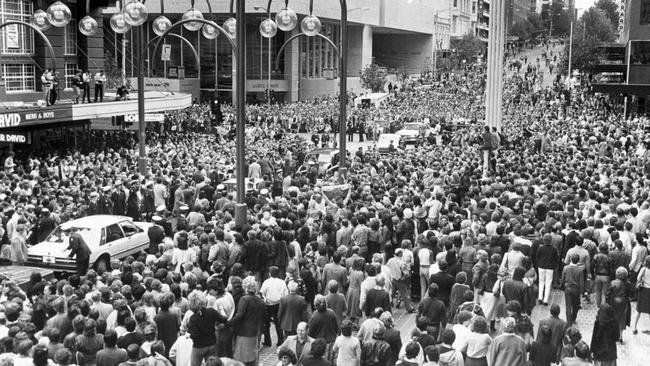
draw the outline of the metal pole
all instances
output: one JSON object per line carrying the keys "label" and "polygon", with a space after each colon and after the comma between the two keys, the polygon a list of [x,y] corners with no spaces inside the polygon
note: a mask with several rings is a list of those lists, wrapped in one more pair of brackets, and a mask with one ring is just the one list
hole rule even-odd
{"label": "metal pole", "polygon": [[341,48],[340,77],[339,104],[340,114],[339,119],[340,127],[340,134],[339,138],[340,144],[340,151],[339,155],[340,161],[340,170],[342,174],[345,174],[346,157],[346,147],[347,109],[347,67],[348,45],[347,16],[347,5],[346,0],[340,0],[341,14]]}
{"label": "metal pole", "polygon": [[[147,170],[146,145],[146,132],[145,112],[144,79],[143,68],[144,56],[144,52],[138,52],[137,67],[138,101],[138,145],[139,149],[138,160],[138,166],[140,174],[146,174]],[[136,50],[142,50],[143,27],[138,27],[133,30],[136,44]]]}
{"label": "metal pole", "polygon": [[[268,62],[267,69],[267,88],[268,92],[267,99],[267,103],[271,104],[271,98],[270,100],[271,92],[271,62],[272,44],[272,40],[270,36],[268,39],[268,49],[267,64]],[[271,15],[270,7],[269,6],[268,13],[268,19],[269,17],[270,19]]]}
{"label": "metal pole", "polygon": [[573,28],[574,24],[573,20],[573,16],[572,15],[570,26],[570,38],[569,51],[568,68],[568,72],[567,77],[570,84],[571,79],[572,63],[572,57],[573,37]]}
{"label": "metal pole", "polygon": [[235,222],[237,227],[243,227],[247,218],[247,213],[246,204],[244,203],[245,193],[246,164],[245,159],[245,135],[246,117],[245,113],[246,95],[245,87],[246,81],[246,25],[245,0],[237,0],[237,31],[236,35],[237,43],[237,54],[236,93],[237,95],[236,102],[236,185],[237,191],[236,196],[237,202],[235,214]]}
{"label": "metal pole", "polygon": [[439,12],[437,10],[434,17],[434,64],[433,68],[434,70],[434,74],[437,78],[437,61],[438,41],[439,34],[438,31],[438,16]]}

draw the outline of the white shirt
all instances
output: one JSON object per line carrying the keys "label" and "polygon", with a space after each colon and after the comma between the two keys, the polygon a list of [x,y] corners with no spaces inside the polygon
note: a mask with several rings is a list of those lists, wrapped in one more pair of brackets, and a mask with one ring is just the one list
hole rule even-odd
{"label": "white shirt", "polygon": [[231,319],[234,314],[235,310],[235,305],[234,300],[232,296],[229,292],[225,292],[223,296],[215,300],[213,305],[214,309],[218,311],[218,312],[229,320]]}
{"label": "white shirt", "polygon": [[282,297],[288,295],[288,290],[285,282],[278,278],[271,277],[263,282],[260,292],[264,300],[266,305],[274,305],[279,304]]}
{"label": "white shirt", "polygon": [[171,360],[175,358],[175,366],[190,366],[192,350],[193,346],[193,342],[188,333],[184,335],[179,336],[175,342],[170,349],[169,355]]}

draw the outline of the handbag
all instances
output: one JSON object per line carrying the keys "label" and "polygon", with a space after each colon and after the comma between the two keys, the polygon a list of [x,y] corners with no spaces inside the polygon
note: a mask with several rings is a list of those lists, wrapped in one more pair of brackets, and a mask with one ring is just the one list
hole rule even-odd
{"label": "handbag", "polygon": [[642,271],[639,274],[639,278],[638,276],[637,281],[635,284],[635,291],[638,291],[643,287],[644,283],[645,274],[646,268],[644,267]]}
{"label": "handbag", "polygon": [[496,298],[500,297],[501,293],[501,281],[500,279],[496,281],[493,287],[493,296]]}

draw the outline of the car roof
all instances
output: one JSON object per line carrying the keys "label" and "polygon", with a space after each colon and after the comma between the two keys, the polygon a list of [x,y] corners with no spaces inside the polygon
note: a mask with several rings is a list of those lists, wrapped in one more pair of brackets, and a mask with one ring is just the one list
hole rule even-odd
{"label": "car roof", "polygon": [[92,215],[69,221],[61,225],[67,227],[72,227],[85,228],[92,229],[105,227],[113,224],[127,220],[132,221],[130,217],[125,216],[107,215]]}
{"label": "car roof", "polygon": [[334,149],[315,149],[310,151],[306,154],[330,154],[334,152],[338,152],[340,150]]}

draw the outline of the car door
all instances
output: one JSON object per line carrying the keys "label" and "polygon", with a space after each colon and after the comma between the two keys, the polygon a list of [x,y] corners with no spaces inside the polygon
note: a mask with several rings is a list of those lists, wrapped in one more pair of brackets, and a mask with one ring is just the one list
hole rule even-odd
{"label": "car door", "polygon": [[124,255],[140,252],[142,244],[145,244],[146,240],[142,240],[143,236],[140,234],[144,231],[132,222],[127,220],[119,222],[119,225],[123,232],[125,236],[125,240],[126,244],[125,251],[129,253],[124,253]]}
{"label": "car door", "polygon": [[121,257],[122,253],[127,250],[127,241],[121,227],[117,223],[109,225],[105,229],[105,240],[102,246],[102,252],[106,252],[110,254],[111,258],[117,257]]}

